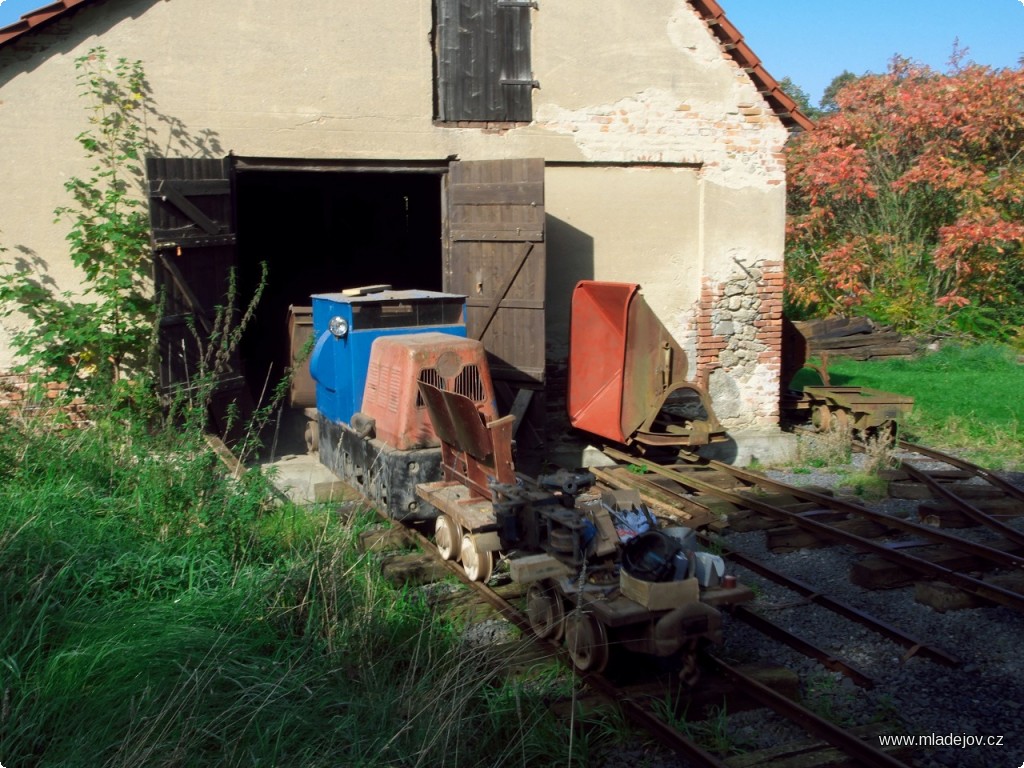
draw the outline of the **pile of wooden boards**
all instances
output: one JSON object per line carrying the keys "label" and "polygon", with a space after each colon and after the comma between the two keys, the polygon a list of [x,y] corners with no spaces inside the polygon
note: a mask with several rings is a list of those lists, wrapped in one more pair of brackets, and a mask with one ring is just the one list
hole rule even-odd
{"label": "pile of wooden boards", "polygon": [[820,357],[824,355],[830,357],[841,356],[861,360],[912,356],[917,350],[917,343],[912,339],[906,338],[888,327],[878,326],[868,318],[831,318],[823,320],[794,321],[793,325],[806,340],[808,356]]}

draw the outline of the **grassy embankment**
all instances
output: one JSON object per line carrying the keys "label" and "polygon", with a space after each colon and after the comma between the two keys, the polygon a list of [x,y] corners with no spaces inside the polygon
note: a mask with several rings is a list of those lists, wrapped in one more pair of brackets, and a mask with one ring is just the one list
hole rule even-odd
{"label": "grassy embankment", "polygon": [[[983,345],[970,347],[947,346],[913,359],[869,362],[861,362],[838,358],[828,361],[832,384],[862,386],[914,396],[914,410],[902,426],[901,437],[962,456],[992,469],[1024,470],[1024,368],[1011,348]],[[799,380],[803,383],[817,383],[805,370]]]}
{"label": "grassy embankment", "polygon": [[305,510],[269,503],[265,480],[253,472],[237,481],[227,478],[198,436],[121,424],[66,433],[8,423],[0,427],[0,761],[9,766],[380,766],[585,765],[589,746],[579,732],[570,751],[569,732],[553,721],[542,699],[564,683],[554,672],[528,683],[507,681],[487,651],[464,646],[457,625],[435,616],[417,591],[391,588],[379,576],[379,566],[352,546],[358,531],[374,518],[364,513],[346,522],[332,509]]}

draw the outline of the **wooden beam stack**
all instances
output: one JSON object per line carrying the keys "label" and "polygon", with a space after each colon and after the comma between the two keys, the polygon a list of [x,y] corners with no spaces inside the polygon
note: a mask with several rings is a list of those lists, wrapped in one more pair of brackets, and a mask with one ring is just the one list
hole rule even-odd
{"label": "wooden beam stack", "polygon": [[904,337],[887,326],[878,326],[868,318],[831,318],[823,320],[794,321],[793,324],[807,342],[807,356],[847,357],[862,360],[912,356],[918,350],[915,340]]}

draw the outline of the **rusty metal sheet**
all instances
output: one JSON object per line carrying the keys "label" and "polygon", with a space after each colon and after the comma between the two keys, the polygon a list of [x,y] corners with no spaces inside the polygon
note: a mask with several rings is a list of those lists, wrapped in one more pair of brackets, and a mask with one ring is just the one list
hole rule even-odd
{"label": "rusty metal sheet", "polygon": [[436,433],[442,441],[482,461],[488,458],[492,453],[492,447],[490,435],[474,402],[461,394],[443,391],[432,385],[419,381],[419,388],[425,402]]}
{"label": "rusty metal sheet", "polygon": [[583,281],[576,286],[572,298],[567,404],[570,422],[574,427],[624,443],[629,434],[624,428],[622,394],[624,383],[626,336],[629,306],[639,289],[638,284]]}

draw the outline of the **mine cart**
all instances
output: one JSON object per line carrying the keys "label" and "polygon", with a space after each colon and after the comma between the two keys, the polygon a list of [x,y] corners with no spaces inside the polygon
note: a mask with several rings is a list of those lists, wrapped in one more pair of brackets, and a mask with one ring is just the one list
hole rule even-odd
{"label": "mine cart", "polygon": [[689,377],[687,356],[642,297],[639,284],[586,280],[578,283],[572,296],[567,404],[570,423],[575,427],[623,445],[696,447],[727,439],[725,433],[714,414],[708,392]]}
{"label": "mine cart", "polygon": [[892,432],[896,424],[911,412],[914,401],[912,397],[874,389],[851,386],[806,386],[803,391],[809,402],[812,424],[818,429],[824,431],[830,429],[834,424],[841,428],[848,428],[863,432],[874,430]]}
{"label": "mine cart", "polygon": [[[894,436],[898,423],[912,411],[914,400],[909,396],[857,386],[832,385],[828,369],[828,354],[822,354],[817,364],[808,360],[806,340],[792,322],[783,320],[783,363],[782,378],[785,387],[781,399],[781,410],[784,417],[794,423],[809,421],[818,431],[827,431],[833,428]],[[822,384],[795,389],[791,383],[802,369],[814,371]]]}

